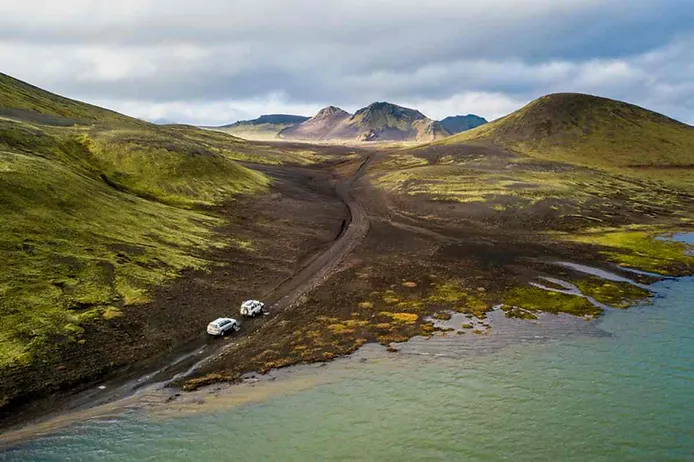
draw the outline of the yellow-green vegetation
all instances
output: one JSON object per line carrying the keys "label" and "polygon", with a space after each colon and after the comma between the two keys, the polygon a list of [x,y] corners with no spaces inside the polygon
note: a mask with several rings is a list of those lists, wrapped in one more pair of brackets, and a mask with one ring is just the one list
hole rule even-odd
{"label": "yellow-green vegetation", "polygon": [[470,142],[489,142],[534,157],[605,170],[638,178],[654,180],[667,185],[682,188],[690,188],[694,183],[694,128],[661,115],[627,103],[581,94],[556,94],[542,97],[504,118],[445,139],[438,143],[451,144]]}
{"label": "yellow-green vegetation", "polygon": [[[111,321],[123,316],[123,307],[148,301],[148,289],[178,275],[185,268],[202,268],[206,263],[201,252],[213,246],[233,245],[236,240],[220,241],[213,231],[223,220],[194,209],[196,205],[214,205],[240,192],[258,192],[267,188],[267,177],[239,165],[197,141],[177,135],[178,131],[156,126],[108,111],[59,97],[0,74],[0,146],[0,344],[0,368],[32,361],[39,352],[57,347],[62,342],[79,341],[85,322]],[[72,126],[61,118],[72,118],[85,125]]]}
{"label": "yellow-green vegetation", "polygon": [[[419,317],[430,313],[435,309],[444,309],[473,315],[482,318],[491,308],[486,299],[484,288],[473,289],[465,287],[463,281],[453,280],[433,282],[424,292],[410,290],[420,286],[412,281],[407,285],[402,285],[398,292],[394,288],[381,292],[375,292],[371,294],[372,300],[361,302],[358,306],[363,309],[373,309],[385,305],[389,310],[380,312],[379,316],[388,316],[397,321],[403,322],[408,319],[412,322],[416,322]],[[442,319],[449,315],[439,311],[435,317]],[[398,312],[390,311],[397,308]]]}
{"label": "yellow-green vegetation", "polygon": [[651,187],[597,172],[569,167],[557,170],[540,161],[529,159],[519,159],[506,164],[505,168],[500,167],[490,168],[477,165],[475,161],[450,164],[416,164],[410,167],[390,168],[388,162],[379,165],[378,169],[384,169],[372,181],[379,189],[410,195],[423,195],[434,200],[453,201],[464,203],[479,202],[491,202],[493,210],[502,212],[511,207],[529,206],[548,199],[561,199],[565,205],[572,204],[579,207],[593,200],[614,197],[628,197],[634,201],[661,206],[676,207],[681,200],[677,194],[661,190],[656,191]]}
{"label": "yellow-green vegetation", "polygon": [[279,136],[280,131],[291,126],[290,124],[260,124],[256,125],[244,125],[231,128],[232,127],[227,127],[211,128],[211,130],[229,134],[243,139],[261,141],[273,141],[282,140]]}
{"label": "yellow-green vegetation", "polygon": [[[321,154],[311,148],[299,148],[292,146],[280,147],[276,144],[251,144],[220,131],[203,129],[186,125],[170,125],[162,128],[188,141],[192,141],[204,147],[210,151],[224,156],[231,160],[258,164],[277,165],[293,164],[298,165],[309,165],[321,163],[334,159],[330,156]],[[359,158],[359,154],[351,153],[339,157],[343,161]]]}
{"label": "yellow-green vegetation", "polygon": [[[490,308],[481,295],[485,292],[482,288],[465,290],[460,281],[452,280],[433,284],[422,281],[405,285],[393,284],[389,290],[372,292],[369,300],[359,302],[353,312],[347,317],[320,315],[315,317],[315,321],[298,328],[291,338],[289,346],[275,348],[278,352],[270,363],[273,367],[304,361],[327,359],[322,354],[338,355],[353,351],[368,340],[377,341],[385,346],[405,341],[416,335],[431,336],[437,329],[432,322],[426,320],[427,316],[436,310],[442,308],[475,314],[482,318]],[[292,353],[291,357],[282,359],[279,351],[288,348]],[[451,315],[439,312],[439,318],[450,319]],[[268,363],[262,357],[264,365]]]}
{"label": "yellow-green vegetation", "polygon": [[400,169],[404,169],[429,165],[429,163],[426,159],[409,154],[403,153],[399,153],[388,156],[389,157],[379,165],[381,168],[391,170]]}
{"label": "yellow-green vegetation", "polygon": [[692,247],[684,243],[658,238],[665,230],[634,226],[621,229],[600,229],[587,231],[581,234],[567,235],[564,239],[596,245],[602,248],[602,253],[612,262],[628,267],[668,275],[676,275],[686,273],[694,267],[694,256],[686,254]]}
{"label": "yellow-green vegetation", "polygon": [[416,323],[419,318],[418,314],[408,313],[399,313],[385,312],[385,311],[380,313],[380,315],[389,317],[396,322],[408,324],[412,324]]}
{"label": "yellow-green vegetation", "polygon": [[308,117],[283,114],[266,114],[252,120],[239,121],[233,124],[217,127],[212,127],[209,129],[226,133],[246,139],[251,140],[280,140],[279,133],[283,130],[301,123],[309,119]]}
{"label": "yellow-green vegetation", "polygon": [[483,202],[499,196],[513,196],[531,203],[551,197],[563,197],[569,194],[571,189],[571,180],[552,173],[536,173],[524,172],[513,176],[470,170],[453,172],[421,181],[409,187],[407,193],[413,195],[422,194],[431,195],[434,199],[453,200],[460,202]]}
{"label": "yellow-green vegetation", "polygon": [[575,282],[575,284],[584,295],[593,297],[596,301],[614,308],[626,308],[649,298],[651,294],[648,290],[626,282],[622,282],[606,281],[598,278],[590,277]]}
{"label": "yellow-green vegetation", "polygon": [[553,313],[566,313],[578,316],[596,316],[601,314],[601,310],[584,297],[545,290],[538,288],[537,287],[517,287],[510,290],[503,296],[503,304],[510,307],[515,307],[530,311],[539,311]]}
{"label": "yellow-green vegetation", "polygon": [[236,374],[211,373],[200,377],[190,379],[182,384],[182,389],[186,391],[193,391],[205,386],[221,382],[233,383],[240,379],[240,375]]}
{"label": "yellow-green vegetation", "polygon": [[[284,165],[288,164],[303,165],[308,165],[317,164],[331,160],[331,156],[322,155],[310,150],[283,150],[270,147],[261,149],[255,148],[246,148],[238,150],[226,151],[223,154],[230,159],[236,161],[272,165]],[[346,160],[350,156],[345,156],[341,158]],[[350,158],[355,158],[358,156],[353,156]]]}
{"label": "yellow-green vegetation", "polygon": [[401,300],[400,299],[393,290],[388,290],[383,294],[382,298],[383,302],[387,304],[392,304],[397,303]]}
{"label": "yellow-green vegetation", "polygon": [[[521,308],[517,306],[513,306],[503,305],[502,309],[507,317],[512,318],[522,319],[529,320],[534,320],[538,317],[530,311],[526,309]],[[469,327],[472,328],[472,326]]]}
{"label": "yellow-green vegetation", "polygon": [[175,136],[181,131],[159,130],[110,130],[81,135],[78,139],[85,149],[77,154],[93,161],[96,167],[115,185],[144,197],[153,197],[162,202],[187,206],[198,204],[213,205],[237,193],[252,193],[263,189],[268,183],[267,177],[229,161],[221,149],[213,149],[198,142]]}
{"label": "yellow-green vegetation", "polygon": [[[284,165],[288,164],[301,165],[312,165],[326,162],[335,159],[331,156],[321,154],[309,148],[300,149],[293,147],[280,147],[273,145],[250,144],[223,133],[186,126],[170,126],[166,129],[183,132],[185,137],[204,144],[212,151],[223,155],[229,159],[236,161],[270,165]],[[340,156],[341,161],[352,160],[360,157],[357,153]]]}
{"label": "yellow-green vegetation", "polygon": [[447,281],[434,283],[430,294],[426,299],[427,302],[440,305],[449,305],[451,310],[459,312],[473,315],[479,318],[484,318],[486,314],[491,308],[484,295],[484,290],[466,288],[461,281]]}
{"label": "yellow-green vegetation", "polygon": [[137,120],[109,110],[73,100],[48,92],[0,72],[0,117],[19,117],[27,120],[51,125],[55,124],[61,126],[79,124],[106,124],[149,125],[142,121]]}

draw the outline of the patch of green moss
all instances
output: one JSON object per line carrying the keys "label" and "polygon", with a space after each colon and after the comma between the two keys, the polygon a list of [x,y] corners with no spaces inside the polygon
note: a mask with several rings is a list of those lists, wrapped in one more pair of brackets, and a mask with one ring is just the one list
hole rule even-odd
{"label": "patch of green moss", "polygon": [[614,282],[591,277],[574,282],[584,295],[593,297],[596,301],[615,308],[626,308],[649,298],[651,294],[648,290],[625,282]]}
{"label": "patch of green moss", "polygon": [[393,290],[388,290],[383,294],[382,299],[384,303],[389,304],[394,304],[399,302],[401,300],[400,299]]}
{"label": "patch of green moss", "polygon": [[463,285],[459,282],[455,281],[447,281],[445,282],[437,282],[432,285],[432,290],[427,299],[428,301],[436,303],[448,303],[452,304],[464,300],[469,294],[463,289]]}
{"label": "patch of green moss", "polygon": [[534,287],[517,287],[512,289],[504,296],[503,301],[504,305],[512,307],[516,307],[531,311],[539,311],[553,313],[566,313],[578,316],[595,316],[601,314],[602,310],[589,302],[586,298],[578,296],[549,291]]}
{"label": "patch of green moss", "polygon": [[433,304],[448,305],[451,309],[461,313],[471,314],[479,318],[485,317],[487,312],[491,309],[485,298],[482,296],[483,291],[478,290],[476,291],[466,290],[461,282],[457,281],[447,281],[433,283],[432,290],[426,299],[426,301]]}
{"label": "patch of green moss", "polygon": [[571,240],[595,245],[605,248],[602,253],[608,257],[610,261],[624,266],[667,275],[678,275],[683,273],[683,267],[694,268],[694,256],[686,254],[692,248],[685,243],[656,238],[663,234],[663,230],[643,229],[635,229],[633,230],[600,230],[567,237]]}

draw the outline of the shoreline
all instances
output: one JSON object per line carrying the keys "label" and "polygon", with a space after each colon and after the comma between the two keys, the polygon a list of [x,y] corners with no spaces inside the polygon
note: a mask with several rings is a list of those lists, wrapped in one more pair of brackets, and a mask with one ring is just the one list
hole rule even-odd
{"label": "shoreline", "polygon": [[[583,317],[565,313],[536,312],[537,320],[508,317],[499,305],[484,318],[471,321],[476,326],[490,326],[494,328],[464,330],[449,326],[446,319],[426,318],[422,322],[431,323],[435,330],[427,336],[413,335],[403,342],[394,341],[387,347],[374,342],[367,343],[352,352],[323,360],[303,361],[271,368],[266,373],[252,372],[246,373],[237,380],[215,381],[186,392],[179,385],[185,383],[203,365],[215,362],[240,343],[249,340],[244,338],[219,345],[214,353],[197,360],[191,368],[185,358],[193,359],[202,351],[195,351],[162,368],[143,377],[120,379],[120,389],[108,390],[110,384],[93,386],[66,399],[78,404],[33,418],[29,421],[8,426],[0,438],[0,448],[15,446],[40,436],[67,428],[80,422],[116,415],[131,410],[163,409],[184,406],[201,409],[200,405],[220,394],[226,395],[236,390],[259,384],[276,381],[303,371],[362,360],[364,353],[377,349],[381,355],[390,356],[393,351],[403,355],[428,355],[427,348],[435,347],[434,357],[443,357],[456,353],[466,355],[481,351],[496,350],[520,342],[543,341],[555,334],[560,338],[579,332],[595,334],[600,330],[595,328],[602,316]],[[189,365],[173,376],[169,374],[166,380],[146,382],[176,368],[181,362]],[[583,271],[601,271],[602,277],[624,278],[603,269],[580,265]],[[681,279],[662,275],[650,286],[655,296],[659,296],[655,286],[659,282]],[[653,278],[655,274],[616,267],[614,268],[636,276],[646,274]],[[470,314],[452,312],[451,317],[455,323],[463,318],[471,320]],[[639,282],[631,280],[632,285],[641,286]],[[94,399],[99,393],[108,395]]]}
{"label": "shoreline", "polygon": [[[600,318],[587,320],[570,315],[542,313],[536,322],[505,317],[501,311],[490,312],[490,321],[495,328],[490,330],[488,334],[464,336],[441,332],[431,337],[418,336],[398,344],[398,353],[389,352],[387,348],[377,343],[367,343],[351,354],[339,357],[329,362],[302,363],[271,370],[265,374],[253,373],[246,374],[239,383],[220,382],[204,386],[190,392],[165,386],[167,382],[155,383],[136,390],[131,394],[116,400],[85,409],[69,410],[6,429],[0,437],[0,450],[7,450],[44,436],[65,430],[85,422],[121,417],[127,412],[140,412],[163,417],[171,417],[220,409],[227,409],[240,405],[250,404],[287,393],[300,391],[327,382],[327,377],[321,380],[310,380],[310,376],[321,370],[326,370],[335,378],[334,372],[349,367],[358,367],[365,362],[381,361],[395,364],[406,362],[408,356],[428,357],[432,361],[464,357],[470,355],[484,355],[500,351],[517,343],[553,341],[572,335],[603,335],[597,325]],[[442,353],[441,349],[449,349],[448,353]]]}
{"label": "shoreline", "polygon": [[[423,320],[433,324],[435,330],[427,336],[415,335],[402,342],[394,342],[387,347],[376,342],[369,342],[350,353],[321,361],[299,362],[271,369],[264,373],[248,372],[235,381],[216,381],[188,390],[178,384],[185,384],[197,370],[223,357],[225,352],[239,345],[232,338],[190,365],[190,360],[201,354],[203,350],[187,352],[175,361],[143,376],[116,377],[111,383],[97,384],[66,398],[64,409],[35,417],[30,422],[9,425],[0,437],[0,449],[5,449],[86,421],[120,415],[125,412],[187,407],[199,410],[206,401],[258,384],[272,382],[283,383],[283,379],[305,371],[325,367],[337,367],[341,364],[373,359],[374,357],[364,359],[364,351],[382,357],[402,355],[429,355],[426,350],[432,346],[436,351],[430,355],[437,358],[458,354],[466,355],[499,350],[518,342],[541,341],[548,339],[548,334],[564,336],[582,332],[596,334],[596,325],[602,317],[583,317],[565,313],[536,312],[537,320],[508,317],[499,305],[480,320],[467,314],[452,312],[450,320],[430,318]],[[456,321],[466,320],[478,328],[469,331],[452,326]],[[170,369],[177,370],[176,374],[162,381],[150,381]],[[662,277],[658,282],[677,278]],[[184,369],[175,367],[187,364]],[[592,267],[581,265],[584,269]]]}

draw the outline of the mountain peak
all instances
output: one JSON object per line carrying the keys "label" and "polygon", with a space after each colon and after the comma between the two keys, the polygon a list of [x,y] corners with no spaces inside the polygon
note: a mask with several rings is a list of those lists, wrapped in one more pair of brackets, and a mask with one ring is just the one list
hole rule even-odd
{"label": "mountain peak", "polygon": [[498,146],[534,157],[570,163],[591,168],[673,168],[677,167],[688,168],[692,165],[694,146],[694,128],[661,114],[624,102],[596,96],[576,93],[557,93],[538,98],[517,111],[477,129],[459,134],[451,138],[447,143],[459,143],[473,141],[489,141]]}
{"label": "mountain peak", "polygon": [[313,118],[316,119],[320,119],[338,116],[346,116],[351,115],[347,111],[335,106],[327,106],[319,111]]}
{"label": "mountain peak", "polygon": [[354,117],[362,116],[368,119],[381,116],[391,116],[398,119],[406,119],[411,121],[416,120],[426,119],[426,116],[419,111],[387,102],[374,102],[368,106],[357,111]]}

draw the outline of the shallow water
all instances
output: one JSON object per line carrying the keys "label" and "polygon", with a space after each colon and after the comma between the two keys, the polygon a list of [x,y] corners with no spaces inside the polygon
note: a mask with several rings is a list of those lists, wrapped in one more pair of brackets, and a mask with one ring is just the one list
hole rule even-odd
{"label": "shallow water", "polygon": [[234,393],[260,392],[261,397],[243,405],[238,400],[210,399],[194,413],[189,406],[162,412],[129,412],[122,416],[88,422],[35,440],[0,455],[1,460],[274,460],[650,460],[694,460],[694,279],[664,281],[656,285],[664,295],[653,303],[623,311],[611,310],[595,324],[560,316],[547,327],[527,322],[523,324],[525,332],[514,337],[502,326],[476,343],[471,335],[410,342],[397,354],[381,354],[373,346],[349,360],[342,360],[325,367],[305,368],[281,380],[259,384]]}

